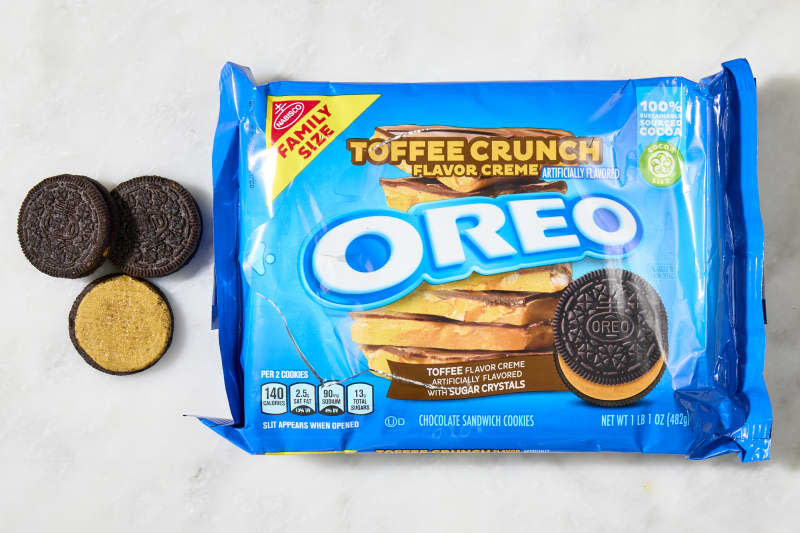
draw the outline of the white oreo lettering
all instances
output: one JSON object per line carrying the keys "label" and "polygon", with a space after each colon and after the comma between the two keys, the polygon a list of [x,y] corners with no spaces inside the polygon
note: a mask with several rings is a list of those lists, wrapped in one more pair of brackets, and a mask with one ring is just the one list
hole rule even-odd
{"label": "white oreo lettering", "polygon": [[[599,244],[607,246],[622,246],[634,238],[638,230],[636,219],[627,207],[607,197],[588,197],[582,199],[575,205],[573,215],[578,230],[587,238]],[[607,230],[599,226],[595,219],[595,214],[601,209],[606,210],[615,216],[618,226],[616,230]]]}
{"label": "white oreo lettering", "polygon": [[575,235],[547,236],[544,230],[567,228],[566,219],[562,216],[541,216],[540,211],[564,210],[565,206],[562,198],[546,198],[544,199],[529,199],[509,202],[508,207],[511,217],[516,228],[524,228],[524,231],[518,233],[523,253],[533,253],[550,250],[574,248],[580,245],[579,238]]}
{"label": "white oreo lettering", "polygon": [[[372,216],[350,220],[335,227],[321,237],[315,248],[312,261],[314,273],[322,285],[331,290],[345,294],[362,294],[383,290],[391,287],[411,276],[420,264],[423,256],[423,246],[422,241],[414,226],[401,219],[390,216]],[[355,269],[347,262],[346,255],[347,249],[355,239],[367,235],[376,235],[385,239],[389,246],[390,255],[386,263],[376,270],[363,272]]]}
{"label": "white oreo lettering", "polygon": [[[598,257],[614,257],[623,255],[637,244],[641,236],[641,227],[635,212],[623,203],[607,196],[588,196],[569,201],[560,195],[511,196],[494,200],[436,203],[425,204],[408,215],[391,211],[359,217],[352,215],[339,223],[333,222],[307,246],[313,275],[320,288],[315,294],[326,301],[331,293],[338,294],[336,304],[347,306],[350,299],[361,301],[358,296],[385,291],[375,301],[392,300],[392,289],[400,292],[418,284],[425,277],[431,282],[452,280],[448,276],[464,276],[476,270],[484,272],[505,272],[535,265],[578,260],[586,255]],[[360,247],[355,240],[368,235],[378,236],[386,243],[388,257],[370,264],[371,268],[361,268],[348,262],[348,249]],[[472,254],[467,253],[466,244],[471,245]]]}
{"label": "white oreo lettering", "polygon": [[[438,269],[461,264],[466,260],[460,233],[470,240],[487,258],[492,259],[513,256],[518,251],[496,233],[506,223],[504,211],[494,204],[472,203],[471,204],[457,205],[427,210],[422,215],[430,239],[434,263]],[[478,222],[472,227],[460,232],[457,225],[458,220],[470,219],[475,218]]]}

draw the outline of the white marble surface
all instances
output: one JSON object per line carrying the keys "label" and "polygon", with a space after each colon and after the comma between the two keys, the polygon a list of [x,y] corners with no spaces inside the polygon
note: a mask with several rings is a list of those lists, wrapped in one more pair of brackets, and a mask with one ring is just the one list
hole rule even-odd
{"label": "white marble surface", "polygon": [[[161,1],[115,2],[21,0],[4,2],[0,24],[0,198],[2,321],[0,344],[0,531],[273,531],[532,531],[586,530],[609,531],[795,531],[800,481],[800,411],[798,362],[798,207],[800,200],[797,140],[800,121],[799,3],[704,2],[694,7],[678,2],[509,3],[492,9],[489,2],[275,2]],[[110,186],[132,176],[156,172],[187,184],[210,223],[210,153],[217,111],[217,75],[226,59],[251,66],[258,79],[419,81],[497,79],[620,78],[680,73],[694,79],[718,71],[721,60],[748,56],[759,81],[761,198],[766,223],[769,312],[767,378],[775,412],[773,460],[764,464],[740,465],[734,456],[698,463],[681,458],[610,455],[508,456],[345,456],[249,457],[183,414],[227,415],[215,333],[208,330],[212,269],[209,231],[189,268],[158,282],[172,301],[176,316],[176,340],[163,361],[145,373],[120,379],[93,371],[74,352],[66,332],[66,315],[73,299],[88,280],[49,279],[28,265],[15,243],[16,211],[27,189],[43,177],[64,172],[87,174]]]}

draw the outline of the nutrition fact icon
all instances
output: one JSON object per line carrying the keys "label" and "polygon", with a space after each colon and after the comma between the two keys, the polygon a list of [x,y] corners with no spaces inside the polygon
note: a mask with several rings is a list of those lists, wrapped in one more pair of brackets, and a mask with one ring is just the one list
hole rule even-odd
{"label": "nutrition fact icon", "polygon": [[345,410],[345,390],[344,386],[336,382],[326,382],[319,386],[319,412],[324,415],[333,416],[344,414]]}
{"label": "nutrition fact icon", "polygon": [[295,383],[289,386],[289,409],[292,414],[303,416],[312,415],[316,410],[316,387],[310,383]]}
{"label": "nutrition fact icon", "polygon": [[261,386],[261,410],[263,414],[277,415],[287,413],[287,386],[281,383],[266,383]]}
{"label": "nutrition fact icon", "polygon": [[373,393],[373,389],[372,385],[365,383],[354,383],[347,386],[347,411],[349,414],[364,415],[372,413],[374,409]]}

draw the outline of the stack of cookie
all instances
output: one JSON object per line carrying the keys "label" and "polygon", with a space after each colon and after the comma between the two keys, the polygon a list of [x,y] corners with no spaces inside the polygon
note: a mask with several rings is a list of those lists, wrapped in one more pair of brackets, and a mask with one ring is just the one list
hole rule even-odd
{"label": "stack of cookie", "polygon": [[[496,359],[519,356],[541,355],[551,361],[554,343],[552,321],[560,293],[572,280],[571,264],[558,264],[492,275],[474,274],[463,280],[437,285],[423,283],[411,294],[385,307],[351,314],[354,321],[351,330],[353,340],[360,345],[373,370],[387,375],[392,374],[388,363],[444,364]],[[535,177],[464,177],[445,176],[436,178],[385,178],[380,181],[389,207],[404,211],[419,203],[454,198],[477,196],[497,197],[503,194],[541,192],[566,192],[566,182],[547,182]],[[395,139],[410,136],[417,138],[467,138],[500,136],[537,138],[565,136],[567,131],[523,128],[473,129],[442,126],[401,125],[377,128],[374,136],[390,143]],[[553,389],[564,390],[557,376],[553,381]],[[410,166],[401,162],[397,167],[410,172]]]}

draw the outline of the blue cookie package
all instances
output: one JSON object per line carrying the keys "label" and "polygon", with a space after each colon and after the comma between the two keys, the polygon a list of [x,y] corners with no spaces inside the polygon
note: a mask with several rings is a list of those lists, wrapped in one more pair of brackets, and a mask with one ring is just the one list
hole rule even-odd
{"label": "blue cookie package", "polygon": [[695,460],[735,452],[746,462],[768,459],[773,415],[763,378],[765,336],[762,294],[763,234],[757,187],[756,83],[746,60],[724,62],[722,71],[697,83],[680,77],[611,81],[436,83],[340,83],[279,81],[257,86],[249,70],[228,62],[221,72],[219,118],[213,148],[215,279],[213,314],[232,419],[201,418],[206,425],[249,453],[400,452],[538,452],[595,451],[682,454]]}

